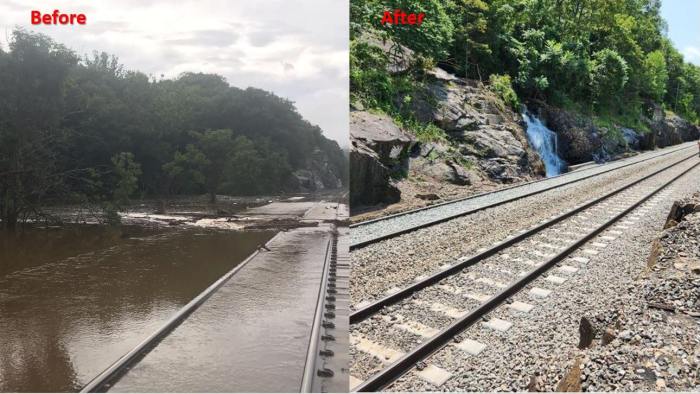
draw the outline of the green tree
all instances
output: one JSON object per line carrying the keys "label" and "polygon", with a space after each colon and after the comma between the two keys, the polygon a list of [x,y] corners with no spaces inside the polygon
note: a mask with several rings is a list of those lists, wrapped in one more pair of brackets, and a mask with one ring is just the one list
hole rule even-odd
{"label": "green tree", "polygon": [[60,127],[64,108],[64,93],[70,72],[78,60],[74,53],[44,35],[28,33],[22,30],[14,30],[9,45],[10,52],[0,51],[0,131],[0,225],[7,229],[14,229],[18,221],[39,212],[41,205],[53,194],[65,192],[65,181],[68,176],[78,176],[73,168],[63,166],[60,159],[59,145],[69,136],[70,132]]}
{"label": "green tree", "polygon": [[593,87],[592,90],[596,102],[603,104],[610,104],[619,98],[628,80],[628,67],[626,62],[618,53],[611,49],[604,49],[593,54],[593,62],[591,79]]}
{"label": "green tree", "polygon": [[668,81],[668,73],[665,60],[664,55],[661,51],[657,50],[647,54],[644,63],[645,88],[644,91],[647,96],[658,102],[662,101],[665,95]]}
{"label": "green tree", "polygon": [[140,165],[136,162],[133,154],[129,152],[122,152],[114,156],[111,160],[114,167],[114,171],[116,178],[116,182],[113,193],[113,200],[120,206],[128,203],[130,198],[138,189],[138,185],[139,177],[142,173]]}
{"label": "green tree", "polygon": [[[384,4],[377,2],[367,2],[376,6],[371,7],[374,11],[373,24],[381,32],[384,37],[389,38],[395,43],[408,47],[419,54],[439,59],[448,55],[454,39],[454,28],[453,21],[448,12],[446,2],[441,0],[389,0]],[[394,12],[397,8],[408,13],[424,13],[426,17],[420,27],[412,25],[389,24],[381,25],[381,20],[384,11]]]}

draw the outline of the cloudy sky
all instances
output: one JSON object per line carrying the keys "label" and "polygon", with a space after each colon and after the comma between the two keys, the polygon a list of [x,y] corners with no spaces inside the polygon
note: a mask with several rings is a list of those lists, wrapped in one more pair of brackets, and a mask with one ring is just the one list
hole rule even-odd
{"label": "cloudy sky", "polygon": [[[154,0],[52,1],[50,7],[36,6],[42,2],[19,0],[2,0],[0,4],[0,45],[6,48],[7,38],[14,27],[19,26],[46,34],[82,55],[97,50],[117,55],[126,68],[137,70],[160,77],[172,78],[185,71],[217,73],[226,77],[230,84],[242,88],[252,86],[268,90],[294,101],[300,113],[311,122],[320,126],[326,136],[337,141],[343,146],[348,145],[348,0],[276,0],[182,1]],[[62,26],[30,25],[30,12],[33,8],[47,14],[57,9],[65,13],[86,13],[88,25]]]}

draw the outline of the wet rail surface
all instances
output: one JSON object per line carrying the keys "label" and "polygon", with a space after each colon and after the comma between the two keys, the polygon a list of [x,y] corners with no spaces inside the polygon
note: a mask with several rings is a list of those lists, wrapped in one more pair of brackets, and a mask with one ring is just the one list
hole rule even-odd
{"label": "wet rail surface", "polygon": [[330,245],[325,276],[320,288],[315,320],[305,367],[305,373],[301,388],[301,392],[346,392],[349,387],[349,357],[348,353],[349,343],[349,281],[350,267],[349,262],[348,227],[339,227],[333,235]]}
{"label": "wet rail surface", "polygon": [[[322,390],[342,392],[348,390],[347,326],[348,300],[347,282],[349,266],[347,252],[338,251],[338,243],[346,244],[347,228],[338,229],[336,219],[347,219],[346,205],[321,202],[302,213],[308,226],[281,232],[238,267],[223,276],[173,316],[169,321],[93,379],[82,391],[288,391]],[[326,308],[323,321],[316,319],[319,306]],[[336,316],[345,321],[336,324]],[[299,203],[289,203],[295,209]]]}
{"label": "wet rail surface", "polygon": [[89,380],[137,343],[216,279],[242,261],[254,250],[273,236],[274,232],[237,232],[203,229],[160,228],[154,229],[132,226],[118,228],[84,225],[50,229],[30,229],[19,235],[0,234],[0,384],[0,392],[47,392],[80,390]]}

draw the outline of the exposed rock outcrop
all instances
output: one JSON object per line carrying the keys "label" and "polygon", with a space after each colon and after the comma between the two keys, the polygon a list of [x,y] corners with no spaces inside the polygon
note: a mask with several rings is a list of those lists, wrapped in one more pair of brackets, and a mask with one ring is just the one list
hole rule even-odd
{"label": "exposed rock outcrop", "polygon": [[560,109],[546,104],[542,102],[533,102],[532,106],[538,115],[548,127],[558,135],[558,143],[557,150],[558,155],[570,164],[576,164],[598,159],[601,154],[603,146],[602,130],[600,130],[593,125],[591,119],[572,112]]}
{"label": "exposed rock outcrop", "polygon": [[[485,87],[476,81],[460,79],[439,68],[435,68],[426,74],[425,89],[403,110],[413,115],[422,123],[432,123],[447,133],[448,141],[441,142],[443,152],[451,149],[466,162],[473,164],[475,168],[467,168],[458,165],[456,161],[447,157],[442,166],[446,171],[446,165],[452,168],[451,174],[446,178],[457,184],[471,184],[475,176],[503,183],[510,183],[529,178],[543,173],[543,165],[539,157],[529,146],[520,115],[507,108],[503,102]],[[470,170],[477,173],[471,176],[467,175]]]}
{"label": "exposed rock outcrop", "polygon": [[421,88],[408,100],[397,96],[395,106],[408,118],[413,118],[423,124],[432,124],[444,132],[441,137],[420,138],[398,127],[390,117],[359,110],[351,112],[351,203],[354,208],[379,204],[391,204],[402,198],[399,189],[410,183],[411,197],[424,203],[426,194],[434,194],[442,198],[455,197],[442,195],[438,189],[445,185],[451,185],[451,190],[470,185],[470,190],[479,191],[488,185],[526,181],[544,174],[544,166],[536,152],[529,147],[523,122],[519,114],[506,107],[502,100],[478,82],[460,79],[436,67],[422,77]]}
{"label": "exposed rock outcrop", "polygon": [[648,150],[665,147],[693,140],[700,138],[700,129],[682,118],[674,114],[667,115],[660,107],[650,104],[649,112],[650,118],[642,119],[648,126],[650,131],[644,132],[624,127],[614,126],[610,128],[596,126],[590,117],[551,106],[538,101],[530,104],[537,114],[551,129],[557,133],[559,139],[558,154],[570,164],[577,164],[593,160],[598,161],[606,161],[621,154],[635,150]]}
{"label": "exposed rock outcrop", "polygon": [[689,141],[700,139],[700,129],[684,119],[674,114],[668,116],[662,111],[662,115],[659,120],[655,120],[650,124],[651,132],[645,134],[642,139],[641,144],[642,149],[652,149],[655,147],[664,147],[678,144]]}
{"label": "exposed rock outcrop", "polygon": [[351,164],[350,177],[350,197],[351,207],[383,203],[387,204],[399,201],[401,193],[391,180],[392,176],[407,171],[408,165],[408,153],[414,139],[395,124],[390,117],[363,111],[352,111],[350,117],[350,129],[351,145],[350,160]]}
{"label": "exposed rock outcrop", "polygon": [[343,182],[341,176],[331,163],[326,153],[320,149],[316,149],[312,155],[307,158],[305,168],[296,170],[292,174],[294,178],[293,190],[297,190],[307,192],[311,192],[328,189],[337,189],[343,187]]}

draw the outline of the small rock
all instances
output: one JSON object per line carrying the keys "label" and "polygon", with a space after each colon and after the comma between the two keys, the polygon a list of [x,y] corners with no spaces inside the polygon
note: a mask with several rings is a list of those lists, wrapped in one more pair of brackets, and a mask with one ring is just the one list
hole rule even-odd
{"label": "small rock", "polygon": [[590,347],[595,336],[595,332],[594,328],[590,322],[587,317],[582,317],[580,321],[579,329],[580,337],[579,346],[578,344],[579,349],[585,349]]}
{"label": "small rock", "polygon": [[569,370],[558,384],[556,390],[556,391],[561,392],[581,392],[581,370],[580,366],[581,362],[580,358],[577,358],[574,362],[574,364],[570,370]]}
{"label": "small rock", "polygon": [[657,379],[656,382],[656,390],[659,391],[664,391],[666,388],[666,383],[664,379]]}
{"label": "small rock", "polygon": [[540,392],[545,390],[545,383],[542,377],[537,375],[533,375],[530,379],[530,381],[526,389],[530,392]]}
{"label": "small rock", "polygon": [[607,329],[606,329],[602,336],[602,338],[601,342],[603,346],[607,345],[612,342],[615,338],[615,331],[609,328]]}
{"label": "small rock", "polygon": [[693,274],[700,275],[700,261],[694,261],[696,262],[689,263],[688,266],[689,271],[693,273]]}
{"label": "small rock", "polygon": [[631,339],[632,337],[632,332],[629,330],[623,330],[619,335],[619,337],[623,340],[627,341]]}
{"label": "small rock", "polygon": [[433,193],[427,193],[423,194],[416,194],[415,196],[416,198],[424,200],[429,201],[439,200],[440,198],[437,194]]}

